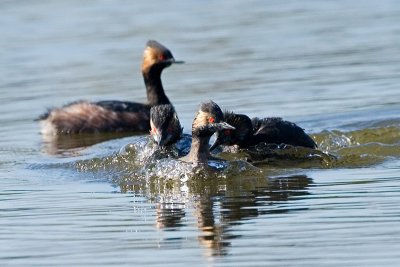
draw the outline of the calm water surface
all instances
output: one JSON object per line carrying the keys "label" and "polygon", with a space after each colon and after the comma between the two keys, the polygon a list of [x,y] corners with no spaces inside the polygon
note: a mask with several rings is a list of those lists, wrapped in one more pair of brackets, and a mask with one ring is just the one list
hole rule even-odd
{"label": "calm water surface", "polygon": [[[310,266],[395,266],[400,264],[400,89],[400,1],[231,1],[227,2],[203,1],[156,1],[137,3],[130,1],[74,1],[1,1],[0,78],[0,266],[119,266]],[[36,118],[48,108],[79,99],[103,100],[112,99],[145,101],[145,94],[140,68],[143,49],[147,39],[155,39],[169,47],[177,59],[186,60],[186,65],[172,66],[163,73],[164,85],[187,133],[199,102],[213,98],[222,108],[257,116],[280,116],[300,124],[316,140],[321,150],[337,156],[337,160],[323,163],[276,160],[259,165],[261,172],[252,171],[194,179],[176,180],[153,176],[139,176],[130,166],[129,158],[119,156],[122,147],[139,140],[134,136],[84,136],[59,140],[42,139]]]}

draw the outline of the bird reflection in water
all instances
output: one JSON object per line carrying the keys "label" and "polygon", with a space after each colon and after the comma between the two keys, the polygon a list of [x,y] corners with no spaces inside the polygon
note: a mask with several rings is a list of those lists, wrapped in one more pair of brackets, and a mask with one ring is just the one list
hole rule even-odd
{"label": "bird reflection in water", "polygon": [[[276,205],[288,201],[292,201],[308,194],[307,188],[312,184],[312,179],[304,175],[296,175],[292,176],[270,178],[260,177],[242,177],[199,179],[190,179],[185,182],[162,181],[162,179],[154,179],[145,185],[149,199],[157,199],[156,210],[157,219],[156,224],[157,228],[167,230],[177,230],[185,226],[191,219],[185,217],[195,216],[199,231],[198,240],[205,249],[207,256],[221,256],[226,255],[233,239],[241,238],[241,235],[235,234],[234,225],[242,224],[246,220],[263,215],[287,213],[299,209],[295,207]],[[121,185],[122,191],[129,191],[137,189],[126,185]],[[142,187],[141,193],[145,192]]]}
{"label": "bird reflection in water", "polygon": [[116,132],[112,133],[83,134],[75,135],[42,135],[42,152],[51,155],[73,155],[77,154],[88,147],[108,140],[117,139],[125,137],[138,135],[138,133],[128,132]]}
{"label": "bird reflection in water", "polygon": [[186,215],[185,210],[185,203],[157,203],[156,211],[157,213],[157,223],[156,221],[157,228],[164,229],[169,230],[167,229],[172,229],[183,226],[183,224],[182,220],[185,216]]}

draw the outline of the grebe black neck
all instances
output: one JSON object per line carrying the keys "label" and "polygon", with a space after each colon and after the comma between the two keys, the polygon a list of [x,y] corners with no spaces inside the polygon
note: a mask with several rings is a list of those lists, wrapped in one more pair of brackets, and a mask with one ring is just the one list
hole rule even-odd
{"label": "grebe black neck", "polygon": [[148,103],[151,106],[159,105],[164,104],[169,104],[171,103],[164,91],[161,79],[160,74],[155,74],[150,71],[146,73],[143,73],[144,82],[145,84]]}

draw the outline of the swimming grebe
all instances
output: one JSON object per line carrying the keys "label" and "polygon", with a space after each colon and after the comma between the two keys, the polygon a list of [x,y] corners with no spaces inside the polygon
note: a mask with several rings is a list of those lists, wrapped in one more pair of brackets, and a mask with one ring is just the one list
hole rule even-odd
{"label": "swimming grebe", "polygon": [[156,143],[161,147],[167,146],[176,143],[182,136],[182,128],[176,112],[174,108],[171,104],[164,104],[151,107],[150,112],[150,134]]}
{"label": "swimming grebe", "polygon": [[183,161],[194,163],[194,165],[207,164],[208,160],[214,158],[210,155],[209,148],[209,141],[211,137],[214,133],[218,131],[229,130],[234,130],[235,128],[227,123],[223,121],[223,114],[220,108],[217,104],[212,101],[201,104],[194,120],[192,124],[192,141],[190,151],[188,155],[179,159]]}
{"label": "swimming grebe", "polygon": [[285,144],[295,146],[300,146],[310,148],[317,148],[316,144],[310,136],[305,133],[303,129],[298,126],[294,123],[276,117],[268,118],[254,118],[251,120],[248,116],[241,114],[237,114],[225,111],[224,114],[224,121],[225,121],[236,128],[235,130],[218,131],[216,140],[210,149],[211,151],[220,145],[224,145],[228,146],[237,145],[241,148],[245,148],[256,145],[259,143],[278,144]]}
{"label": "swimming grebe", "polygon": [[60,108],[56,108],[51,110],[39,117],[42,126],[41,133],[47,134],[93,133],[98,132],[135,131],[143,132],[149,130],[150,126],[150,108],[155,105],[170,104],[169,100],[165,94],[161,80],[161,74],[163,69],[177,63],[183,63],[183,61],[176,61],[170,51],[165,47],[156,41],[152,40],[147,42],[144,52],[142,67],[142,72],[147,94],[147,103],[140,103],[124,101],[101,101],[97,102],[79,101],[68,104]]}

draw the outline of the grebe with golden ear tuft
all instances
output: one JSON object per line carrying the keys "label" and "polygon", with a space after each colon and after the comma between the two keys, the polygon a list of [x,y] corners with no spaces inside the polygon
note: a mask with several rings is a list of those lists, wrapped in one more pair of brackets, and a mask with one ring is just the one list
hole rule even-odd
{"label": "grebe with golden ear tuft", "polygon": [[161,80],[161,74],[164,69],[174,64],[184,62],[175,60],[172,54],[166,47],[154,40],[151,40],[147,42],[143,57],[142,70],[147,96],[147,103],[140,103],[125,101],[101,101],[97,102],[81,101],[77,101],[66,105],[60,108],[55,108],[51,110],[39,117],[42,133],[55,135],[60,134],[85,133],[110,132],[120,132],[124,131],[137,132],[141,132],[148,131],[150,127],[150,108],[157,105],[170,104],[170,102],[164,91]]}
{"label": "grebe with golden ear tuft", "polygon": [[194,120],[192,124],[192,141],[190,150],[189,154],[184,157],[180,158],[180,160],[187,162],[193,163],[195,165],[203,164],[207,164],[209,159],[216,159],[210,155],[209,146],[209,141],[211,137],[214,133],[218,131],[229,130],[234,130],[235,128],[227,123],[223,121],[223,114],[219,106],[213,101],[209,101],[201,104]]}

